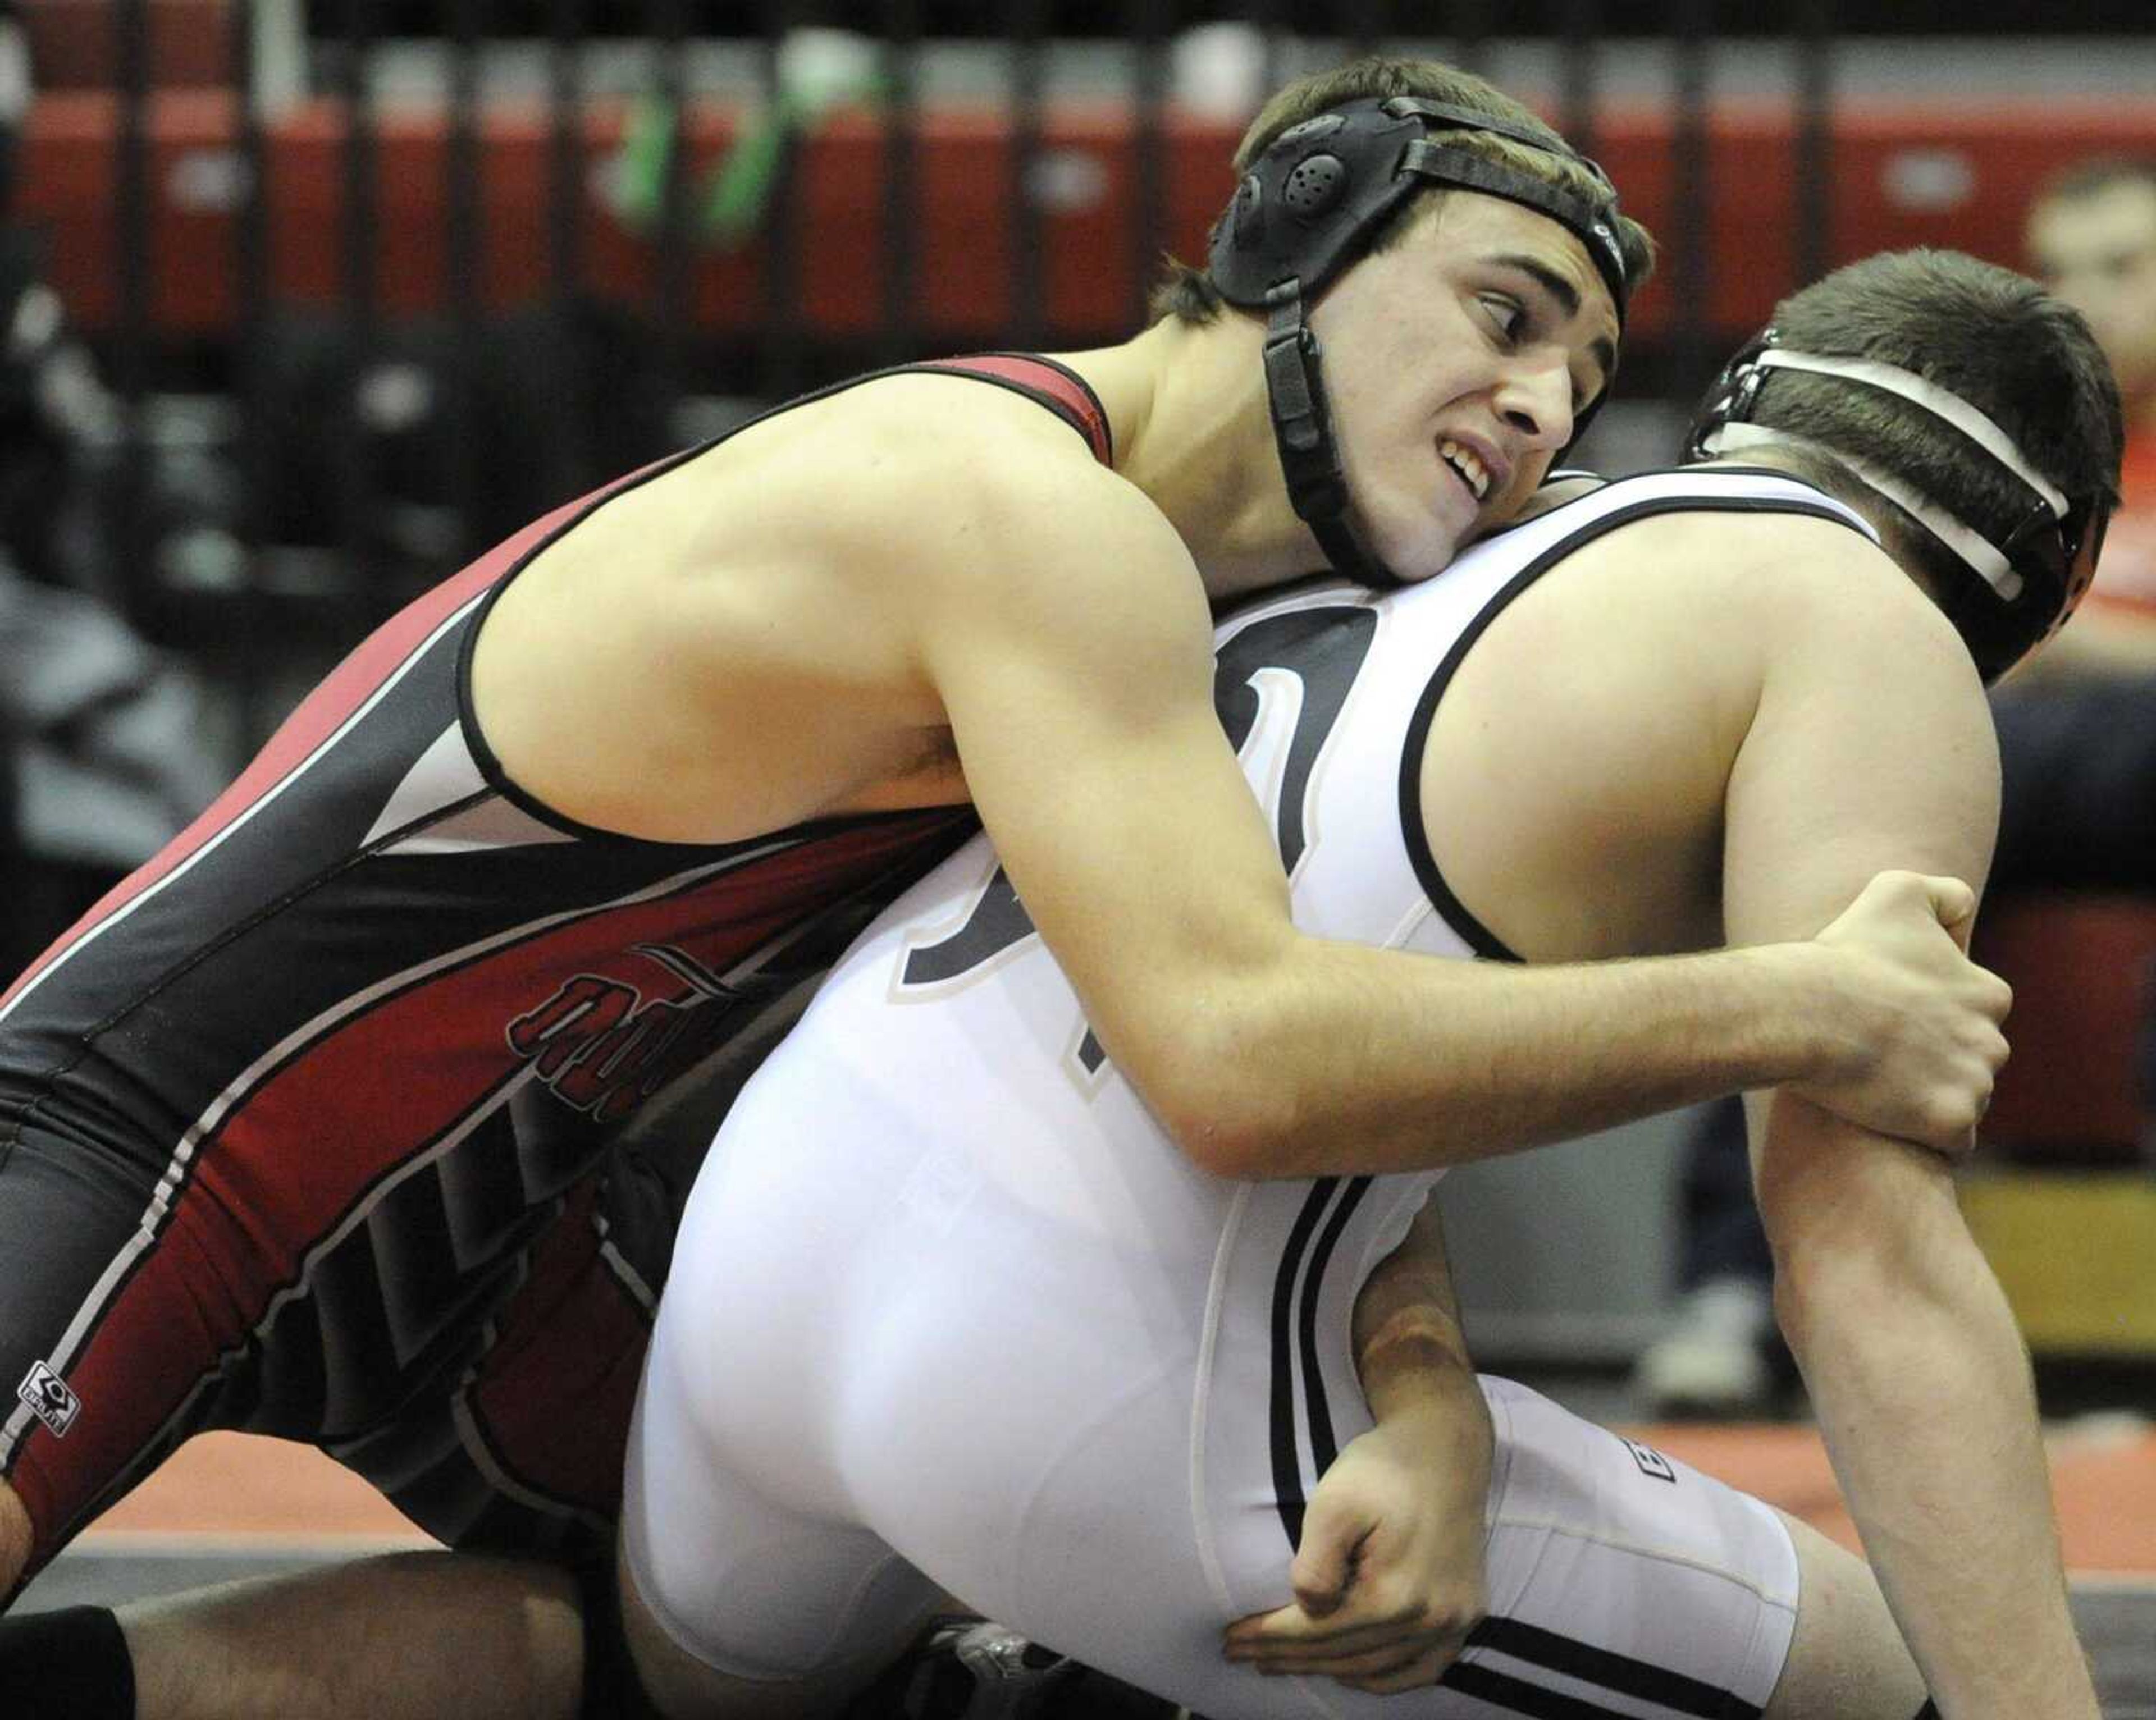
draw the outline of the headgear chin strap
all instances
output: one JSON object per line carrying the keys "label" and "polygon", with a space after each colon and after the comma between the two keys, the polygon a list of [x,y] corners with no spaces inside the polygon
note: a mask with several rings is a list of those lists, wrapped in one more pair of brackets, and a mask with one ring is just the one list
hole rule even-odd
{"label": "headgear chin strap", "polygon": [[[1559,222],[1578,238],[1609,290],[1621,326],[1630,284],[1617,227],[1615,192],[1594,200],[1440,139],[1449,131],[1486,131],[1582,165],[1606,189],[1609,182],[1597,164],[1546,136],[1497,116],[1414,97],[1360,98],[1288,128],[1253,162],[1211,234],[1208,273],[1228,303],[1267,312],[1264,362],[1276,439],[1291,502],[1338,572],[1368,581],[1398,582],[1359,539],[1348,517],[1350,502],[1322,381],[1321,346],[1306,323],[1308,305],[1359,256],[1399,205],[1418,191],[1440,185],[1478,192],[1522,204]],[[1599,398],[1575,418],[1574,440],[1601,403]]]}
{"label": "headgear chin strap", "polygon": [[[1906,512],[1968,574],[1939,595],[1940,604],[1966,641],[1984,680],[1991,683],[2062,625],[2092,583],[2108,518],[2109,503],[2100,495],[2071,499],[2041,474],[2002,428],[1969,402],[1917,373],[1875,360],[1804,353],[1780,347],[1779,331],[1769,327],[1735,356],[1710,392],[1688,437],[1688,457],[1696,460],[1752,447],[1778,445],[1804,449],[1833,460],[1866,486]],[[2010,531],[1994,537],[1953,514],[1912,485],[1872,462],[1816,439],[1752,424],[1761,393],[1778,370],[1833,377],[1896,395],[1953,428],[2033,493],[2030,506]]]}

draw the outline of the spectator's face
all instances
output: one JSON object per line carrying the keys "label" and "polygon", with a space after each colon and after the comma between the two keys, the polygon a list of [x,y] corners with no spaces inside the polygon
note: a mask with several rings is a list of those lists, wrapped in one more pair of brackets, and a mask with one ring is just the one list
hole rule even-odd
{"label": "spectator's face", "polygon": [[2033,270],[2046,284],[2086,316],[2112,364],[2130,412],[2156,404],[2156,185],[2145,181],[2119,181],[2087,195],[2041,203],[2030,213],[2028,238]]}

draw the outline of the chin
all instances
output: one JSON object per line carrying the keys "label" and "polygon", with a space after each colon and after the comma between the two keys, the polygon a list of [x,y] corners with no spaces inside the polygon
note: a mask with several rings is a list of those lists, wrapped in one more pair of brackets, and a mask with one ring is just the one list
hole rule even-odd
{"label": "chin", "polygon": [[1478,517],[1455,518],[1452,514],[1431,506],[1430,498],[1395,491],[1378,500],[1377,506],[1357,510],[1351,518],[1359,539],[1399,585],[1424,583],[1445,571],[1483,528]]}
{"label": "chin", "polygon": [[1444,526],[1425,523],[1414,534],[1401,534],[1384,552],[1385,564],[1401,584],[1422,583],[1444,572],[1470,544],[1476,532],[1473,524],[1458,534]]}
{"label": "chin", "polygon": [[1440,558],[1424,557],[1419,562],[1403,563],[1390,561],[1387,564],[1400,585],[1416,585],[1435,578],[1449,567],[1454,557],[1448,553]]}

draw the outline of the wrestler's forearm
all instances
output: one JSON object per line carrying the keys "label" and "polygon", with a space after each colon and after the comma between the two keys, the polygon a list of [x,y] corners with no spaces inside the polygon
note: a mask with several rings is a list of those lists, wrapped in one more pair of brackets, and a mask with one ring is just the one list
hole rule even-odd
{"label": "wrestler's forearm", "polygon": [[[1888,1142],[1811,1143],[1819,1160],[1795,1174],[1814,1180],[1813,1198],[1842,1207],[1817,1213],[1798,1236],[1778,1236],[1778,1306],[1810,1389],[1833,1463],[1892,1612],[1944,1715],[1960,1720],[2095,1720],[2097,1709],[2067,1606],[2056,1529],[2026,1355],[2007,1304],[1960,1218],[1944,1166]],[[1851,1132],[1819,1114],[1779,1106],[1784,1127],[1823,1137]],[[1888,1208],[1897,1215],[1889,1232],[1874,1220]]]}
{"label": "wrestler's forearm", "polygon": [[1183,1148],[1217,1173],[1254,1178],[1387,1173],[1465,1163],[1567,1139],[1735,1091],[1793,1084],[1874,1127],[1947,1150],[1965,1140],[1997,1046],[1995,1030],[1969,1007],[1969,994],[1996,983],[1972,968],[1966,993],[1943,976],[1891,968],[1822,939],[1636,960],[1533,967],[1430,960],[1306,938],[1286,979],[1249,987],[1242,1007],[1199,1011],[1173,1073],[1150,1072],[1190,1088],[1183,1108],[1147,1094]]}
{"label": "wrestler's forearm", "polygon": [[1374,1419],[1380,1423],[1416,1409],[1443,1409],[1458,1419],[1463,1436],[1459,1450],[1476,1458],[1486,1477],[1492,1437],[1487,1406],[1481,1395],[1464,1338],[1436,1203],[1433,1200],[1418,1214],[1400,1245],[1374,1268],[1359,1291],[1353,1313],[1353,1341],[1358,1376]]}

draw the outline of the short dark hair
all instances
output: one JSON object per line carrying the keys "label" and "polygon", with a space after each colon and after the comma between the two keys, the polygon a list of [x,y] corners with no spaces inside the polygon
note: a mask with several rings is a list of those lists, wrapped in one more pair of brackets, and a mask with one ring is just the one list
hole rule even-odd
{"label": "short dark hair", "polygon": [[[1923,249],[1876,255],[1840,270],[1781,302],[1773,321],[1784,349],[1828,357],[1871,359],[1915,372],[1973,404],[2013,439],[2031,465],[2070,497],[2098,496],[2115,504],[2124,432],[2120,398],[2109,366],[2082,317],[2031,280],[1958,252]],[[1999,462],[1930,413],[1897,395],[1805,372],[1779,370],[1761,393],[1751,421],[1876,465],[1996,542],[2026,514],[2031,498],[2018,480],[2002,480]],[[1900,559],[1936,582],[1951,582],[1958,572],[1942,547],[1902,511],[1827,461],[1806,475],[1888,526]]]}
{"label": "short dark hair", "polygon": [[[1600,213],[1614,214],[1630,283],[1636,289],[1652,270],[1653,241],[1644,226],[1616,213],[1608,187],[1571,157],[1562,136],[1529,110],[1480,77],[1435,60],[1373,55],[1296,80],[1267,101],[1240,142],[1232,160],[1239,175],[1289,127],[1356,99],[1411,95],[1485,113],[1527,129],[1550,144],[1547,152],[1491,133],[1471,131],[1448,131],[1445,142],[1511,165],[1589,201]],[[1170,257],[1148,302],[1153,321],[1172,316],[1190,324],[1211,321],[1226,303],[1206,270]],[[1405,198],[1373,236],[1365,253],[1387,249],[1448,192],[1445,186],[1434,186]]]}

